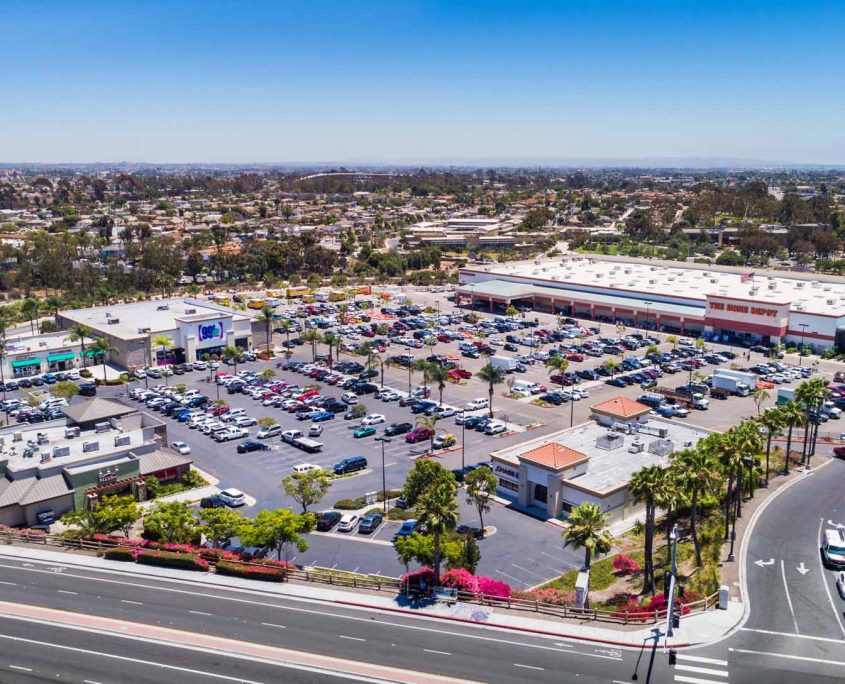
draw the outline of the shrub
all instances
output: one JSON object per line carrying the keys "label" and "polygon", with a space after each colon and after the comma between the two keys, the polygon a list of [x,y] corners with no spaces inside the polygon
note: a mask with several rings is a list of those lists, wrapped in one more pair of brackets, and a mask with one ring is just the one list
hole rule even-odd
{"label": "shrub", "polygon": [[477,576],[479,594],[490,597],[503,598],[509,598],[512,594],[512,588],[506,583],[484,576]]}
{"label": "shrub", "polygon": [[[388,500],[396,498],[400,496],[403,492],[403,490],[390,489],[386,492]],[[384,501],[384,492],[381,490],[377,492],[376,499],[379,503]]]}
{"label": "shrub", "polygon": [[130,539],[118,538],[108,534],[95,534],[86,538],[86,539],[99,542],[102,544],[109,544],[122,547],[141,547],[146,546],[147,542],[143,539],[134,538]]}
{"label": "shrub", "polygon": [[188,553],[180,553],[158,550],[143,550],[138,553],[137,558],[137,562],[141,564],[156,566],[171,567],[190,570],[207,571],[209,566],[208,562],[194,554]]}
{"label": "shrub", "polygon": [[635,595],[628,592],[617,592],[605,601],[605,605],[614,605],[619,606],[637,603],[638,599]]}
{"label": "shrub", "polygon": [[362,496],[354,499],[342,499],[335,502],[334,507],[335,508],[343,510],[357,510],[364,507],[366,504],[366,498]]}
{"label": "shrub", "polygon": [[560,589],[549,588],[524,591],[515,591],[511,594],[514,598],[531,601],[538,601],[542,603],[559,606],[569,606],[574,605],[574,592]]}
{"label": "shrub", "polygon": [[623,604],[618,606],[615,611],[611,613],[611,617],[620,618],[626,618],[631,622],[649,622],[653,617],[653,612],[649,612],[643,607],[636,603],[631,603]]}
{"label": "shrub", "polygon": [[199,557],[207,561],[225,561],[238,560],[238,555],[224,549],[210,548],[202,548],[198,551]]}
{"label": "shrub", "polygon": [[129,562],[135,561],[134,552],[131,548],[119,547],[106,550],[103,555],[105,559],[110,560]]}
{"label": "shrub", "polygon": [[406,573],[400,578],[400,589],[402,590],[419,588],[423,582],[429,587],[433,584],[433,569],[427,565]]}
{"label": "shrub", "polygon": [[287,574],[286,569],[277,567],[261,565],[245,565],[229,561],[221,561],[217,563],[215,570],[217,574],[221,575],[253,579],[265,581],[280,582],[284,582]]}
{"label": "shrub", "polygon": [[478,578],[473,575],[464,568],[455,568],[441,574],[440,581],[442,586],[456,589],[460,591],[470,592],[474,594],[479,590]]}
{"label": "shrub", "polygon": [[[668,607],[668,601],[666,596],[662,593],[658,593],[653,596],[647,605],[647,609],[652,612],[657,611],[666,611]],[[687,615],[690,611],[689,607],[679,602],[676,598],[676,610],[680,609],[682,615]]]}
{"label": "shrub", "polygon": [[638,563],[630,557],[623,555],[617,555],[613,560],[612,565],[613,569],[618,573],[623,575],[636,573],[640,571],[640,567]]}
{"label": "shrub", "polygon": [[388,512],[387,519],[393,521],[403,521],[415,518],[416,514],[415,510],[409,509],[391,508]]}

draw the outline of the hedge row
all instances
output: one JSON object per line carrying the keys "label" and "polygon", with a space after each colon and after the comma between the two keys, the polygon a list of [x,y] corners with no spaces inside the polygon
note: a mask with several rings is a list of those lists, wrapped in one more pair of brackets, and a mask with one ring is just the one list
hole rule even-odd
{"label": "hedge row", "polygon": [[129,548],[113,548],[105,551],[103,555],[104,559],[131,562],[135,561],[134,551]]}
{"label": "hedge row", "polygon": [[154,550],[145,550],[138,553],[136,557],[138,563],[148,565],[170,567],[192,570],[207,571],[209,567],[209,563],[195,554],[191,554]]}
{"label": "hedge row", "polygon": [[281,582],[285,581],[287,572],[282,568],[267,566],[253,566],[225,561],[219,561],[216,566],[216,573],[222,575],[274,582]]}

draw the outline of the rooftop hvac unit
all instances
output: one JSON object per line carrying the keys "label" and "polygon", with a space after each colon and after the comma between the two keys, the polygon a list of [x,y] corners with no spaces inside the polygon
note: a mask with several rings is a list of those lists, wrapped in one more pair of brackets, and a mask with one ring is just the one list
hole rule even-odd
{"label": "rooftop hvac unit", "polygon": [[615,432],[611,432],[600,436],[596,440],[596,448],[607,450],[612,450],[620,448],[624,445],[624,436]]}
{"label": "rooftop hvac unit", "polygon": [[138,333],[141,334],[147,334],[151,332],[151,328],[150,328],[146,327],[148,328],[138,328]]}
{"label": "rooftop hvac unit", "polygon": [[40,459],[41,463],[48,463],[52,461],[52,455],[50,452],[46,451],[45,452],[41,452],[40,457]]}
{"label": "rooftop hvac unit", "polygon": [[811,287],[816,288],[820,287],[820,283],[817,281],[812,281],[811,283]]}
{"label": "rooftop hvac unit", "polygon": [[64,437],[66,439],[72,439],[78,437],[80,433],[79,427],[75,426],[73,427],[69,427],[65,428]]}
{"label": "rooftop hvac unit", "polygon": [[83,442],[83,452],[86,453],[94,452],[99,450],[99,441],[93,442]]}
{"label": "rooftop hvac unit", "polygon": [[131,443],[131,439],[129,435],[119,435],[114,438],[114,446],[117,447],[127,446]]}
{"label": "rooftop hvac unit", "polygon": [[638,441],[634,441],[629,445],[628,450],[629,453],[639,453],[643,452],[645,448],[645,443]]}
{"label": "rooftop hvac unit", "polygon": [[777,288],[777,284],[774,282],[770,282],[768,285],[768,289],[771,290],[776,290]]}
{"label": "rooftop hvac unit", "polygon": [[53,458],[58,458],[68,456],[70,455],[70,446],[58,446],[53,448],[52,454]]}
{"label": "rooftop hvac unit", "polygon": [[693,445],[693,441],[691,440],[687,440],[682,444],[684,444],[684,448],[691,448]]}
{"label": "rooftop hvac unit", "polygon": [[650,453],[660,456],[669,456],[674,450],[674,445],[672,441],[667,439],[658,439],[650,442],[648,449]]}
{"label": "rooftop hvac unit", "polygon": [[13,434],[13,442],[18,442],[23,440],[23,435],[22,431],[14,431]]}
{"label": "rooftop hvac unit", "polygon": [[827,285],[829,286],[824,286],[823,289],[825,291],[831,291],[831,286]]}
{"label": "rooftop hvac unit", "polygon": [[112,325],[117,324],[121,321],[120,320],[119,318],[110,318],[106,320],[107,325]]}
{"label": "rooftop hvac unit", "polygon": [[836,299],[832,298],[830,298],[826,300],[827,305],[833,305],[836,303]]}
{"label": "rooftop hvac unit", "polygon": [[108,431],[111,428],[110,423],[106,422],[95,423],[95,432],[100,433]]}
{"label": "rooftop hvac unit", "polygon": [[648,283],[653,285],[657,283],[657,280],[655,279],[649,279]]}
{"label": "rooftop hvac unit", "polygon": [[794,307],[796,311],[804,311],[805,309],[804,305],[799,303],[795,303]]}
{"label": "rooftop hvac unit", "polygon": [[167,304],[160,304],[162,305],[158,305],[157,308],[158,311],[167,310],[169,309],[169,305]]}
{"label": "rooftop hvac unit", "polygon": [[796,287],[799,288],[803,288],[805,285],[806,284],[802,281],[800,281],[796,283]]}

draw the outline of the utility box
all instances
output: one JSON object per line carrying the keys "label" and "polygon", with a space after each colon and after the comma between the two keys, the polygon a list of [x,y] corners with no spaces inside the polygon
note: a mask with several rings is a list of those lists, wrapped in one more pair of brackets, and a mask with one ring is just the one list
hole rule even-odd
{"label": "utility box", "polygon": [[589,578],[589,570],[581,570],[578,575],[575,587],[575,601],[576,607],[580,609],[585,608],[588,604]]}
{"label": "utility box", "polygon": [[718,608],[721,610],[727,610],[730,597],[730,588],[726,585],[721,585],[719,591],[719,603]]}

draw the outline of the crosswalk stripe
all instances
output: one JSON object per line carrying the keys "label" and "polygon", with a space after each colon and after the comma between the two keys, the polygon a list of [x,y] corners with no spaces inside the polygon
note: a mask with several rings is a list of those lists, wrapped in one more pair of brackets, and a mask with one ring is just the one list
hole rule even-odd
{"label": "crosswalk stripe", "polygon": [[692,662],[707,663],[715,665],[719,665],[724,667],[728,667],[728,661],[704,657],[700,656],[696,656],[678,653],[676,658],[680,661],[684,660]]}
{"label": "crosswalk stripe", "polygon": [[696,666],[677,664],[675,667],[676,670],[691,672],[701,674],[711,675],[724,677],[728,677],[728,671],[724,670],[718,670]]}
{"label": "crosswalk stripe", "polygon": [[679,675],[675,675],[674,680],[677,682],[683,682],[689,684],[715,684],[714,680],[710,679],[704,679],[696,677],[691,677]]}

